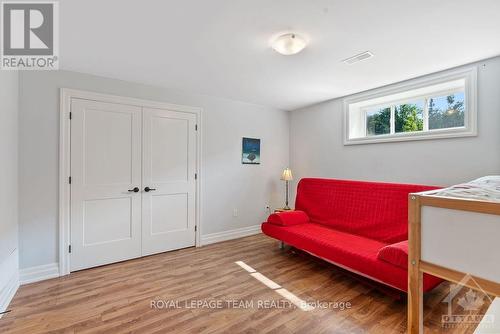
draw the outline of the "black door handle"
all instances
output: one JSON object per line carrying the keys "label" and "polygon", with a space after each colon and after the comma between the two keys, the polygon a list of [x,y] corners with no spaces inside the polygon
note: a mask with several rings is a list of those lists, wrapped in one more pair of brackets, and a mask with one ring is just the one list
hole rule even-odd
{"label": "black door handle", "polygon": [[140,191],[141,190],[137,187],[136,187],[132,189],[127,190],[129,191],[127,192],[135,192],[136,193]]}
{"label": "black door handle", "polygon": [[145,187],[144,190],[146,192],[155,191],[156,189],[155,188]]}

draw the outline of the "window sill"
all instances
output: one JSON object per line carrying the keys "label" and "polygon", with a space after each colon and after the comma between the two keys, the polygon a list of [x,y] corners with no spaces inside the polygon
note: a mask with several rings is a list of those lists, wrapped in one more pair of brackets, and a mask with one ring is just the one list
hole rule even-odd
{"label": "window sill", "polygon": [[435,130],[427,132],[404,133],[400,134],[382,135],[375,136],[346,139],[344,141],[344,146],[352,145],[369,144],[393,142],[411,141],[426,140],[441,139],[465,137],[472,137],[477,136],[477,131],[469,130],[462,128],[458,129],[451,129]]}

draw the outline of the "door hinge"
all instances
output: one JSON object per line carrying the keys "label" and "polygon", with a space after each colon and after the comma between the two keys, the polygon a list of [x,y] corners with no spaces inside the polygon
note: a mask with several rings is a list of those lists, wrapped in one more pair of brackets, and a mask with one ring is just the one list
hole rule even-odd
{"label": "door hinge", "polygon": [[72,247],[70,244],[68,248],[69,253],[73,252],[72,251]]}
{"label": "door hinge", "polygon": [[69,184],[72,184],[72,178],[73,177],[69,176]]}
{"label": "door hinge", "polygon": [[198,131],[198,125],[196,123],[195,127],[195,131]]}
{"label": "door hinge", "polygon": [[195,233],[197,230],[197,226],[195,224]]}
{"label": "door hinge", "polygon": [[195,173],[195,180],[197,180],[197,173]]}
{"label": "door hinge", "polygon": [[71,121],[72,117],[72,112],[69,112],[69,118]]}

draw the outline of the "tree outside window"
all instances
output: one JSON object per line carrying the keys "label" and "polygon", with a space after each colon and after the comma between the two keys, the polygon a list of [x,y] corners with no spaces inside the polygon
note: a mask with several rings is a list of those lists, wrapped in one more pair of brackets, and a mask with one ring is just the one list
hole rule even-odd
{"label": "tree outside window", "polygon": [[395,107],[395,133],[408,132],[423,131],[423,112],[424,102],[422,101],[420,102],[406,104],[402,104]]}
{"label": "tree outside window", "polygon": [[429,129],[443,129],[445,128],[464,127],[465,110],[464,103],[465,103],[464,92],[432,98],[429,99],[428,111],[429,113]]}
{"label": "tree outside window", "polygon": [[[366,132],[367,136],[373,136],[397,133],[418,132],[428,130],[463,127],[465,122],[465,94],[460,92],[447,95],[427,98],[417,101],[389,106],[366,111]],[[426,111],[428,116],[424,117]]]}
{"label": "tree outside window", "polygon": [[391,111],[390,107],[382,109],[367,112],[367,135],[369,136],[385,134],[390,134],[390,125]]}

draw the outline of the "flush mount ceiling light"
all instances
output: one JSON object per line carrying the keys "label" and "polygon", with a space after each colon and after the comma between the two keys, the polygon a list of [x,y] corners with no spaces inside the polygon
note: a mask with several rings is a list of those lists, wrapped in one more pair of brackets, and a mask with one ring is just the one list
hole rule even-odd
{"label": "flush mount ceiling light", "polygon": [[275,39],[272,43],[272,48],[277,52],[283,55],[291,55],[296,54],[303,50],[307,44],[304,38],[296,34],[291,33],[281,35]]}

